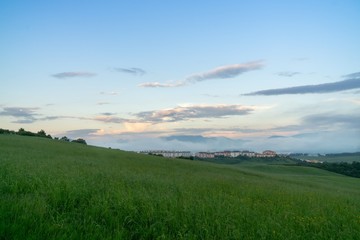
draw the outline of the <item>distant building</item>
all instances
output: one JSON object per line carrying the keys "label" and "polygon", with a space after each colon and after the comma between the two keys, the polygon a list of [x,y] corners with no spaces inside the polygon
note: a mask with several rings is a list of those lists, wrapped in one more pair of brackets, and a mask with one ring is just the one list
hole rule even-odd
{"label": "distant building", "polygon": [[229,151],[223,151],[221,152],[217,152],[213,153],[215,157],[231,157],[231,152]]}
{"label": "distant building", "polygon": [[191,152],[189,151],[168,151],[160,150],[156,150],[154,151],[142,151],[139,153],[145,154],[156,155],[165,157],[169,158],[186,157],[191,157]]}
{"label": "distant building", "polygon": [[256,155],[256,153],[255,152],[251,152],[247,150],[243,151],[242,150],[240,155],[242,156],[251,157],[255,157]]}
{"label": "distant building", "polygon": [[240,156],[255,157],[256,155],[256,153],[255,152],[245,151],[222,151],[220,152],[197,152],[195,156],[199,158],[213,158],[217,157],[234,158]]}
{"label": "distant building", "polygon": [[240,156],[241,154],[241,152],[239,151],[231,151],[230,154],[230,156],[234,158]]}
{"label": "distant building", "polygon": [[261,153],[257,154],[256,153],[256,157],[275,157],[277,156],[276,152],[270,150],[266,150]]}
{"label": "distant building", "polygon": [[322,163],[324,162],[314,159],[307,159],[303,161],[306,161],[304,162],[311,163]]}
{"label": "distant building", "polygon": [[204,152],[199,152],[195,154],[196,157],[201,158],[214,158],[215,156],[215,154],[214,153]]}

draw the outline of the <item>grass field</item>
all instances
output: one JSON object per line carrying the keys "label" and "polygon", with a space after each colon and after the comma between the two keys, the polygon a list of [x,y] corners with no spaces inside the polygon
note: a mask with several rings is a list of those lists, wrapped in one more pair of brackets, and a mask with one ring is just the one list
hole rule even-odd
{"label": "grass field", "polygon": [[95,147],[34,137],[0,135],[0,239],[360,239],[360,179],[348,177],[313,168],[294,166],[256,164],[234,165],[221,165],[196,161],[169,159]]}

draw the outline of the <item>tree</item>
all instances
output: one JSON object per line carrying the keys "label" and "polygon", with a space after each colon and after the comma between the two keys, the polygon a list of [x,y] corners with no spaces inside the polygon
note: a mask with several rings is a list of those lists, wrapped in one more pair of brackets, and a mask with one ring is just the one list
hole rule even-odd
{"label": "tree", "polygon": [[62,141],[64,141],[69,142],[71,140],[65,136],[63,136],[63,137],[59,139]]}
{"label": "tree", "polygon": [[29,131],[24,130],[24,128],[20,128],[17,133],[18,135],[27,136],[36,136],[38,135],[34,133]]}
{"label": "tree", "polygon": [[72,141],[73,142],[79,143],[87,145],[86,141],[84,139],[80,138],[77,139]]}
{"label": "tree", "polygon": [[41,137],[46,137],[46,132],[43,130],[41,130],[37,132],[37,135]]}
{"label": "tree", "polygon": [[25,132],[24,128],[20,128],[18,131],[18,134],[21,135]]}

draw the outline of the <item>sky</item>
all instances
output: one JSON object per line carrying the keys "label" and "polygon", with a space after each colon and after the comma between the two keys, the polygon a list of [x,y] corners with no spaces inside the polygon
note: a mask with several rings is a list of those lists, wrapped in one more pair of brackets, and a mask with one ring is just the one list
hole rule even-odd
{"label": "sky", "polygon": [[91,145],[116,148],[130,151],[153,150],[204,151],[237,150],[263,151],[269,149],[284,153],[300,152],[317,153],[351,152],[360,151],[360,0],[305,0],[301,1],[267,0],[182,1],[94,0],[31,1],[1,0],[0,5],[0,128],[15,130],[22,128],[35,132],[42,129],[54,137],[84,138]]}

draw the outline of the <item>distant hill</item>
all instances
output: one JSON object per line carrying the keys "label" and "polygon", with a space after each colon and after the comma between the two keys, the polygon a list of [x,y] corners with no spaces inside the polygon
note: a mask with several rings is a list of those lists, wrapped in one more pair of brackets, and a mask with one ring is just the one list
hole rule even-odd
{"label": "distant hill", "polygon": [[163,158],[63,141],[58,141],[47,138],[30,137],[15,135],[0,135],[0,239],[357,239],[360,234],[359,214],[360,206],[360,179],[352,178],[314,168],[285,165],[271,165],[262,163],[225,165],[205,162]]}
{"label": "distant hill", "polygon": [[339,153],[329,154],[318,156],[305,156],[307,155],[297,156],[293,158],[312,160],[316,160],[324,162],[335,163],[345,162],[349,163],[356,162],[360,162],[360,153],[358,152],[354,153]]}
{"label": "distant hill", "polygon": [[337,153],[327,154],[324,156],[329,157],[341,157],[354,156],[358,156],[360,160],[360,152],[355,152],[353,153]]}

